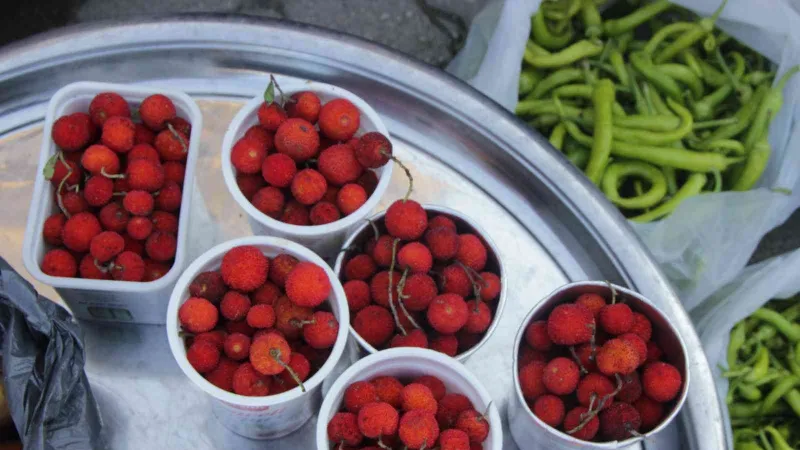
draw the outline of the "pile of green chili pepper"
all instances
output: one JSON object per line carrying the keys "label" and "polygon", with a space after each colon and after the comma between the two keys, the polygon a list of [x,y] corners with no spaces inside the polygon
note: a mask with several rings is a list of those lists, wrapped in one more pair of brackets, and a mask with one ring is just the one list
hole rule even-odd
{"label": "pile of green chili pepper", "polygon": [[782,92],[788,80],[800,67],[789,70],[773,87],[775,73],[771,64],[760,55],[714,27],[726,0],[711,18],[701,18],[664,0],[656,0],[630,12],[629,2],[619,1],[600,14],[604,0],[544,0],[538,12],[532,18],[532,31],[524,55],[516,113],[541,132],[593,181],[632,221],[649,222],[669,215],[683,201],[702,192],[741,191],[752,189],[766,168],[771,151],[767,138],[769,124],[783,104]]}
{"label": "pile of green chili pepper", "polygon": [[732,329],[727,354],[728,368],[722,373],[730,382],[726,400],[729,409],[736,450],[787,450],[800,448],[800,298],[790,300],[770,302],[739,323]]}

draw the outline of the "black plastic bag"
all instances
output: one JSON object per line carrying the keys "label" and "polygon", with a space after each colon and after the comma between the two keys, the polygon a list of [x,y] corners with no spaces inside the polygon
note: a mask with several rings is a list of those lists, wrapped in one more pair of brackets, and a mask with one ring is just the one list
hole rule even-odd
{"label": "black plastic bag", "polygon": [[0,258],[0,330],[5,388],[11,413],[25,450],[99,449],[104,447],[100,435],[102,424],[98,408],[84,370],[85,354],[79,326],[64,308],[38,294],[35,289]]}

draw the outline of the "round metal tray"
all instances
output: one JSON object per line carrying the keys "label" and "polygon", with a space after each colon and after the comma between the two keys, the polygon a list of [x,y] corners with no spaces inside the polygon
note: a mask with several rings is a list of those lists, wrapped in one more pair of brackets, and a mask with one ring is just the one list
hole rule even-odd
{"label": "round metal tray", "polygon": [[[182,89],[198,99],[205,121],[196,176],[199,188],[192,208],[207,211],[214,227],[192,226],[195,253],[225,239],[250,234],[248,223],[225,189],[220,169],[219,150],[227,124],[246,99],[263,91],[269,72],[341,85],[363,97],[382,115],[390,131],[398,153],[415,174],[416,200],[445,205],[473,217],[498,245],[509,271],[507,306],[495,336],[465,364],[484,382],[503,413],[511,390],[512,340],[526,312],[558,286],[575,280],[604,279],[635,289],[658,304],[681,331],[690,352],[692,382],[689,397],[677,424],[643,445],[648,449],[696,448],[706,450],[726,448],[720,408],[708,363],[689,319],[666,281],[619,213],[541,137],[491,101],[453,77],[377,45],[342,34],[296,24],[231,17],[191,16],[158,21],[77,27],[44,35],[0,50],[0,206],[0,235],[4,256],[23,274],[20,249],[32,187],[46,102],[57,88],[74,81],[142,82]],[[212,416],[208,400],[185,379],[170,355],[163,327],[137,325],[84,323],[88,362],[86,368],[101,409],[112,448],[263,448],[282,449],[313,448],[313,422],[281,441],[267,443],[247,440],[224,430]],[[381,208],[400,196],[406,185],[401,171],[397,171]],[[516,449],[505,425],[505,449]],[[36,286],[43,294],[56,298],[51,288]]]}

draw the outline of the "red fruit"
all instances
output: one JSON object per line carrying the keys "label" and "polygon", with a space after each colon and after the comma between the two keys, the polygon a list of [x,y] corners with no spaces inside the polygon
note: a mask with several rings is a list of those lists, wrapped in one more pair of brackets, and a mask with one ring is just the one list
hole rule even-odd
{"label": "red fruit", "polygon": [[123,234],[123,238],[125,239],[125,251],[130,251],[137,254],[141,256],[145,254],[144,246],[143,242],[134,239],[128,234]]}
{"label": "red fruit", "polygon": [[675,398],[679,394],[682,384],[682,378],[680,372],[673,365],[663,362],[654,362],[647,365],[644,370],[642,376],[642,384],[644,392],[649,398],[662,403],[667,402]]}
{"label": "red fruit", "polygon": [[278,286],[268,280],[260,287],[250,295],[253,305],[265,304],[266,305],[273,305],[278,298],[283,293]]}
{"label": "red fruit", "polygon": [[660,361],[663,355],[663,351],[660,348],[655,342],[649,341],[647,344],[647,357],[646,361],[649,362]]}
{"label": "red fruit", "polygon": [[490,272],[481,272],[479,282],[481,287],[480,292],[480,296],[483,301],[489,302],[497,298],[501,290],[501,281],[499,276]]}
{"label": "red fruit", "polygon": [[487,252],[486,248],[480,239],[475,234],[462,234],[458,236],[459,244],[456,256],[456,260],[478,272],[480,272],[485,266],[487,258]]}
{"label": "red fruit", "polygon": [[438,404],[431,391],[427,386],[417,383],[411,383],[404,387],[401,393],[401,406],[404,411],[409,411],[421,409],[429,412],[434,415],[438,409]]}
{"label": "red fruit", "polygon": [[98,207],[106,205],[111,199],[113,194],[114,184],[112,180],[103,176],[92,176],[86,181],[83,193],[87,203],[91,206]]}
{"label": "red fruit", "polygon": [[251,341],[249,337],[240,333],[232,333],[226,337],[223,348],[224,348],[225,355],[234,360],[239,361],[246,359],[249,355],[249,349]]}
{"label": "red fruit", "polygon": [[327,299],[331,290],[331,284],[327,274],[323,268],[313,263],[304,261],[296,264],[286,279],[286,294],[292,302],[300,306],[309,307],[313,308],[319,305]]}
{"label": "red fruit", "polygon": [[438,228],[445,228],[457,233],[457,227],[454,221],[445,215],[440,214],[433,217],[429,222],[428,230],[432,230]]}
{"label": "red fruit", "polygon": [[238,187],[247,200],[251,201],[256,192],[266,185],[266,183],[262,177],[258,175],[236,174],[236,182]]}
{"label": "red fruit", "polygon": [[552,395],[543,395],[534,402],[532,410],[535,415],[548,425],[555,428],[561,424],[565,415],[565,406],[563,401],[559,397]]}
{"label": "red fruit", "polygon": [[458,429],[448,429],[441,432],[439,438],[439,450],[470,450],[470,444],[468,435],[464,432]]}
{"label": "red fruit", "polygon": [[596,410],[598,409],[601,401],[603,402],[603,409],[608,407],[613,404],[614,398],[611,394],[615,391],[614,383],[605,376],[598,373],[588,373],[578,384],[576,394],[579,403],[584,406],[591,407]]}
{"label": "red fruit", "polygon": [[472,409],[473,405],[467,397],[461,394],[452,393],[448,393],[439,401],[438,410],[436,417],[441,429],[446,429],[455,426],[457,419],[462,412]]}
{"label": "red fruit", "polygon": [[62,233],[62,240],[67,249],[81,253],[89,251],[91,240],[103,231],[98,220],[93,214],[86,212],[81,212],[70,217],[64,225]]}
{"label": "red fruit", "polygon": [[474,300],[467,302],[468,312],[468,320],[464,327],[464,332],[475,334],[481,334],[488,329],[492,321],[492,315],[491,311],[485,303],[479,300]]}
{"label": "red fruit", "polygon": [[382,235],[375,242],[374,246],[369,252],[377,265],[383,267],[390,267],[392,258],[394,239],[388,235]]}
{"label": "red fruit", "polygon": [[183,163],[176,161],[168,161],[163,164],[163,169],[165,177],[165,182],[174,182],[181,186],[182,186],[185,178],[185,166]]}
{"label": "red fruit", "polygon": [[195,341],[188,349],[186,352],[186,356],[188,361],[192,366],[196,370],[201,373],[206,373],[211,371],[218,365],[220,357],[220,351],[214,344],[204,341]]}
{"label": "red fruit", "polygon": [[394,322],[391,313],[385,308],[375,305],[370,305],[358,312],[353,321],[353,328],[367,343],[376,348],[380,347],[391,337],[394,330]]}
{"label": "red fruit", "polygon": [[625,375],[635,371],[639,364],[639,355],[634,347],[624,340],[618,339],[612,339],[608,341],[598,350],[596,359],[598,369],[605,375],[612,375],[617,374]]}
{"label": "red fruit", "polygon": [[266,147],[260,142],[254,139],[240,138],[233,146],[231,152],[231,163],[238,172],[249,174],[255,174],[260,172],[267,155]]}
{"label": "red fruit", "polygon": [[305,226],[310,224],[309,216],[309,212],[306,206],[293,199],[288,201],[280,220],[286,223],[293,224],[291,225]]}
{"label": "red fruit", "polygon": [[66,152],[70,152],[79,150],[87,146],[91,141],[95,132],[94,126],[85,113],[74,113],[69,115],[63,116],[56,120],[52,126],[51,135],[53,140],[57,146]]}
{"label": "red fruit", "polygon": [[167,264],[150,260],[145,260],[145,274],[143,280],[144,282],[154,281],[161,278],[167,274],[170,270],[171,266]]}
{"label": "red fruit", "polygon": [[355,182],[363,172],[363,168],[356,159],[353,148],[345,144],[340,144],[331,146],[320,153],[318,159],[318,169],[326,179],[330,183],[336,186],[341,186],[346,184]]}
{"label": "red fruit", "polygon": [[[600,421],[594,413],[589,411],[589,409],[583,406],[578,406],[566,413],[563,423],[563,430],[568,434],[575,438],[587,441],[592,440],[596,435],[600,426]],[[582,423],[589,418],[589,420],[586,424]],[[595,415],[590,419],[590,415]]]}
{"label": "red fruit", "polygon": [[126,179],[130,188],[134,190],[144,190],[150,192],[154,192],[160,189],[164,183],[164,173],[163,169],[159,164],[149,160],[141,159],[129,161],[126,171]]}
{"label": "red fruit", "polygon": [[360,176],[356,183],[364,189],[368,196],[372,195],[375,191],[377,187],[379,181],[377,176],[375,172],[367,170]]}
{"label": "red fruit", "polygon": [[615,398],[619,401],[627,403],[631,403],[641,397],[642,393],[642,386],[638,372],[633,372],[630,374],[621,376],[622,384],[620,391]]}
{"label": "red fruit", "polygon": [[614,303],[616,304],[607,305],[601,309],[598,322],[602,329],[612,335],[620,335],[628,332],[633,325],[634,320],[632,311],[628,305],[621,303]]}
{"label": "red fruit", "polygon": [[398,435],[404,446],[410,450],[423,449],[427,449],[436,442],[439,437],[439,428],[434,414],[428,411],[420,410],[415,410],[404,413],[399,423]]}
{"label": "red fruit", "polygon": [[363,167],[375,169],[384,166],[391,159],[392,153],[392,145],[388,138],[379,132],[370,132],[363,135],[355,146],[355,156],[358,161]]}
{"label": "red fruit", "polygon": [[432,267],[432,258],[431,253],[426,246],[418,242],[412,242],[404,245],[399,251],[396,259],[401,269],[407,268],[413,273],[427,273]]}
{"label": "red fruit", "polygon": [[326,190],[326,192],[322,199],[322,201],[334,204],[335,206],[337,197],[339,190],[340,189],[329,184]]}
{"label": "red fruit", "polygon": [[139,110],[140,117],[145,125],[152,130],[157,131],[164,129],[168,121],[175,119],[176,115],[176,109],[172,101],[167,97],[161,94],[155,94],[149,96],[142,101]]}
{"label": "red fruit", "polygon": [[63,243],[61,234],[65,223],[66,223],[67,219],[65,215],[61,213],[57,213],[50,216],[44,221],[43,228],[43,237],[46,243],[56,246],[60,246]]}
{"label": "red fruit", "polygon": [[99,221],[105,230],[113,231],[120,233],[125,230],[130,217],[129,213],[122,208],[118,203],[109,203],[101,209],[98,215]]}
{"label": "red fruit", "polygon": [[394,237],[405,240],[418,240],[423,234],[427,226],[427,214],[420,204],[412,200],[397,200],[387,209],[384,222],[388,232]]}
{"label": "red fruit", "polygon": [[647,345],[644,340],[636,334],[632,333],[626,333],[618,337],[622,340],[626,342],[632,346],[636,351],[639,357],[639,365],[643,364],[647,358]]}
{"label": "red fruit", "polygon": [[444,397],[446,393],[446,387],[442,381],[438,378],[434,376],[430,375],[424,375],[415,379],[413,383],[421,384],[429,388],[434,397],[436,401],[440,401]]}
{"label": "red fruit", "polygon": [[272,186],[267,186],[257,191],[251,201],[254,207],[266,215],[275,219],[278,219],[281,215],[284,209],[285,203],[285,198],[283,192],[279,189]]}
{"label": "red fruit", "polygon": [[189,137],[179,131],[166,129],[160,132],[155,138],[154,145],[159,153],[161,160],[166,161],[182,161],[186,159],[189,148]]}
{"label": "red fruit", "polygon": [[271,185],[280,188],[288,187],[291,183],[297,171],[296,163],[293,159],[286,155],[281,153],[276,153],[266,156],[261,167],[261,173],[264,180]]}
{"label": "red fruit", "polygon": [[346,141],[354,136],[360,125],[360,112],[350,101],[340,98],[328,102],[320,109],[318,124],[323,134],[329,138],[338,141]]}
{"label": "red fruit", "polygon": [[272,306],[265,304],[256,304],[251,307],[247,313],[246,318],[248,325],[254,328],[261,329],[271,328],[275,323],[276,319],[274,310]]}
{"label": "red fruit", "polygon": [[457,338],[453,335],[441,335],[431,340],[429,347],[433,350],[440,352],[452,357],[456,357],[458,350],[458,342]]}
{"label": "red fruit", "polygon": [[269,279],[276,285],[281,288],[285,287],[287,276],[294,268],[298,264],[299,260],[293,256],[288,254],[279,254],[273,259],[269,269]]}
{"label": "red fruit", "polygon": [[139,190],[133,190],[126,194],[123,200],[123,207],[130,213],[136,216],[149,216],[154,207],[154,200],[151,194],[145,191]]}
{"label": "red fruit", "polygon": [[59,157],[55,163],[52,177],[50,179],[52,185],[57,188],[65,177],[66,178],[65,185],[75,185],[80,183],[83,179],[83,175],[82,170],[78,164],[74,161],[66,160],[66,166]]}
{"label": "red fruit", "polygon": [[403,288],[402,293],[405,297],[403,299],[404,306],[410,311],[422,311],[428,308],[431,302],[436,296],[438,291],[434,280],[428,274],[414,274],[408,277]]}
{"label": "red fruit", "polygon": [[144,159],[149,160],[156,163],[160,163],[160,158],[157,150],[149,144],[141,144],[141,143],[133,146],[131,150],[127,154],[127,161],[131,161],[139,159]]}
{"label": "red fruit", "polygon": [[427,311],[427,317],[430,324],[436,331],[445,334],[453,334],[462,328],[467,322],[469,314],[467,305],[463,298],[455,294],[443,294],[436,297],[431,303]]}
{"label": "red fruit", "polygon": [[269,269],[269,260],[263,255],[259,249],[253,246],[239,246],[228,251],[223,258],[220,270],[224,281],[230,288],[245,292],[249,292],[253,291],[262,285],[266,280]]}
{"label": "red fruit", "polygon": [[180,186],[175,181],[166,181],[155,199],[155,205],[158,210],[170,212],[178,211],[180,209],[182,201],[182,194]]}
{"label": "red fruit", "polygon": [[146,217],[138,216],[130,219],[126,225],[126,233],[132,238],[136,240],[143,240],[149,237],[153,230],[153,224],[151,220]]}
{"label": "red fruit", "polygon": [[107,119],[103,125],[101,139],[102,144],[114,151],[120,153],[125,153],[131,150],[135,142],[135,127],[130,118],[121,116],[115,116]]}
{"label": "red fruit", "polygon": [[177,241],[174,234],[157,231],[150,234],[145,244],[145,249],[148,256],[155,261],[167,261],[172,259],[175,255],[177,248]]}
{"label": "red fruit", "polygon": [[276,375],[284,371],[285,367],[291,360],[291,350],[286,340],[277,333],[269,333],[252,341],[250,349],[250,362],[257,371],[265,375]]}
{"label": "red fruit", "polygon": [[386,436],[393,436],[397,431],[399,420],[398,412],[392,406],[387,403],[381,402],[374,402],[363,406],[358,413],[358,427],[362,434],[367,438],[376,439]]}
{"label": "red fruit", "polygon": [[303,323],[311,320],[311,318],[314,312],[313,309],[299,306],[293,303],[285,297],[277,299],[274,307],[276,314],[276,323],[275,328],[283,333],[287,339],[294,340],[299,339],[302,335]]}
{"label": "red fruit", "polygon": [[41,269],[45,274],[56,277],[75,277],[78,270],[78,265],[75,259],[70,252],[62,249],[54,249],[47,252],[44,256],[41,265]]}
{"label": "red fruit", "polygon": [[651,339],[652,335],[652,325],[648,318],[642,314],[634,312],[633,315],[633,324],[629,332],[638,335],[645,343]]}
{"label": "red fruit", "polygon": [[244,319],[247,315],[251,305],[250,299],[246,296],[236,291],[228,291],[223,297],[220,306],[220,313],[227,319],[233,321],[238,321]]}
{"label": "red fruit", "polygon": [[103,92],[96,95],[89,104],[89,114],[93,123],[97,126],[102,126],[108,118],[118,116],[127,117],[131,117],[130,109],[128,104],[123,97],[116,93],[110,92]]}
{"label": "red fruit", "polygon": [[197,334],[194,338],[194,342],[202,341],[206,341],[211,343],[215,345],[221,352],[224,348],[225,339],[227,338],[227,332],[220,330],[213,330],[211,331],[205,332]]}
{"label": "red fruit", "polygon": [[579,368],[575,362],[565,357],[557,357],[552,360],[545,366],[542,378],[543,383],[548,390],[553,393],[559,395],[566,395],[572,393],[577,387],[580,377]]}
{"label": "red fruit", "polygon": [[551,349],[552,345],[552,341],[551,341],[547,331],[547,322],[542,320],[533,322],[526,328],[525,337],[526,341],[533,349],[541,351],[547,351]]}
{"label": "red fruit", "polygon": [[523,367],[534,361],[547,362],[548,360],[548,354],[531,348],[527,346],[523,345],[520,350],[519,359],[518,363],[519,367]]}
{"label": "red fruit", "polygon": [[346,388],[343,398],[343,404],[346,409],[352,413],[356,413],[364,406],[368,404],[380,401],[375,386],[369,382],[365,381],[356,381]]}
{"label": "red fruit", "polygon": [[85,170],[94,175],[109,174],[117,174],[120,169],[120,163],[118,155],[104,145],[95,144],[88,147],[83,153],[81,157],[81,164]]}
{"label": "red fruit", "polygon": [[384,307],[391,308],[389,301],[389,291],[391,290],[392,294],[392,301],[396,304],[398,298],[396,294],[398,284],[401,278],[401,274],[395,271],[391,273],[391,288],[389,280],[390,272],[386,271],[382,271],[375,275],[370,282],[370,289],[372,300],[377,304]]}
{"label": "red fruit", "polygon": [[368,196],[364,188],[357,184],[350,183],[343,186],[337,193],[336,204],[345,216],[353,213],[366,203]]}
{"label": "red fruit", "polygon": [[404,388],[403,384],[395,378],[390,376],[380,376],[371,380],[370,383],[375,387],[378,398],[378,401],[387,403],[396,409],[400,409],[402,404],[402,392]]}
{"label": "red fruit", "polygon": [[352,446],[357,446],[362,442],[363,436],[358,427],[358,420],[356,415],[352,413],[342,412],[338,412],[332,417],[327,426],[328,437],[332,442]]}
{"label": "red fruit", "polygon": [[[293,352],[290,361],[288,365],[301,381],[305,381],[309,376],[311,368],[309,360],[301,354]],[[278,375],[279,379],[283,382],[282,384],[290,389],[294,388],[295,386],[299,386],[298,382],[294,379],[289,371],[286,370]]]}
{"label": "red fruit", "polygon": [[251,327],[247,324],[246,320],[241,320],[239,321],[228,321],[224,324],[225,326],[225,330],[230,334],[235,333],[239,333],[243,334],[247,336],[254,337],[256,330]]}
{"label": "red fruit", "polygon": [[466,271],[462,266],[455,264],[445,267],[442,271],[442,291],[446,293],[452,293],[464,297],[469,296],[473,291],[473,285]]}
{"label": "red fruit", "polygon": [[550,314],[547,321],[548,327],[548,335],[553,342],[559,345],[565,345],[570,346],[589,342],[595,330],[595,325],[594,318],[590,310],[584,306],[573,304],[562,304],[555,307]]}
{"label": "red fruit", "polygon": [[155,230],[167,233],[177,234],[178,230],[178,218],[173,214],[162,211],[156,211],[152,213],[151,217]]}
{"label": "red fruit", "polygon": [[322,175],[314,169],[303,169],[294,176],[291,185],[291,191],[295,199],[302,204],[307,205],[311,205],[321,200],[325,194],[327,187],[327,183]]}
{"label": "red fruit", "polygon": [[270,390],[272,383],[270,377],[262,375],[256,371],[250,363],[245,362],[237,368],[233,375],[232,384],[233,392],[240,395],[249,396],[265,396],[270,394]]}
{"label": "red fruit", "polygon": [[489,430],[489,424],[487,419],[474,409],[468,409],[460,413],[456,422],[456,428],[466,432],[471,443],[483,443],[488,436]]}
{"label": "red fruit", "polygon": [[615,403],[601,412],[599,416],[601,433],[606,439],[620,441],[635,436],[634,431],[638,436],[638,432],[641,427],[641,418],[637,410],[629,404],[625,403]]}
{"label": "red fruit", "polygon": [[664,404],[655,401],[645,396],[640,396],[632,405],[637,411],[641,419],[641,429],[646,432],[651,430],[661,423],[664,415]]}
{"label": "red fruit", "polygon": [[599,315],[602,308],[606,305],[606,301],[601,295],[592,293],[585,293],[587,294],[582,294],[576,299],[575,303],[582,305],[586,307],[594,314],[595,320],[599,320]]}
{"label": "red fruit", "polygon": [[107,262],[123,251],[125,244],[123,237],[117,233],[110,231],[106,231],[98,234],[90,241],[90,253],[93,258],[100,262]]}
{"label": "red fruit", "polygon": [[334,222],[341,217],[339,210],[334,204],[324,201],[320,201],[311,208],[309,216],[310,222],[314,225],[322,225]]}
{"label": "red fruit", "polygon": [[346,280],[368,280],[376,273],[376,267],[375,263],[369,255],[365,254],[359,254],[349,259],[345,265],[344,274]]}
{"label": "red fruit", "polygon": [[521,389],[524,397],[529,400],[534,400],[547,392],[546,388],[543,382],[543,375],[546,364],[541,361],[532,361],[521,368],[519,372],[519,380]]}
{"label": "red fruit", "polygon": [[231,360],[224,356],[221,356],[219,363],[215,369],[205,375],[207,380],[218,388],[231,392],[233,391],[233,377],[240,364]]}
{"label": "red fruit", "polygon": [[274,132],[278,129],[280,125],[286,121],[287,115],[283,108],[276,103],[263,103],[259,108],[257,113],[260,125],[267,131]]}
{"label": "red fruit", "polygon": [[321,107],[321,102],[319,98],[315,93],[308,91],[293,93],[290,100],[286,104],[286,111],[289,117],[293,118],[298,117],[307,121],[313,124],[317,122]]}
{"label": "red fruit", "polygon": [[191,129],[192,129],[191,125],[187,120],[180,117],[176,117],[168,121],[168,125],[170,125],[176,130],[188,136],[191,134]]}
{"label": "red fruit", "polygon": [[343,288],[347,298],[348,306],[351,312],[357,312],[369,305],[371,300],[369,285],[365,282],[361,280],[351,280],[344,283]]}
{"label": "red fruit", "polygon": [[145,274],[145,265],[141,256],[135,253],[128,251],[124,251],[115,258],[112,266],[111,267],[111,275],[115,280],[124,281],[143,281]]}
{"label": "red fruit", "polygon": [[78,272],[81,278],[87,279],[106,280],[111,280],[111,275],[109,271],[105,269],[101,269],[90,254],[86,254],[81,260],[78,267]]}
{"label": "red fruit", "polygon": [[425,234],[425,241],[429,248],[433,258],[439,261],[446,261],[455,257],[459,248],[459,236],[455,231],[445,227],[439,227],[431,228]]}
{"label": "red fruit", "polygon": [[297,118],[291,118],[282,123],[277,130],[275,134],[274,141],[277,152],[284,154],[290,157],[296,162],[303,162],[316,156],[319,150],[320,142],[318,133],[312,124],[305,120]]}
{"label": "red fruit", "polygon": [[135,136],[134,138],[135,144],[144,144],[153,145],[155,138],[155,133],[142,124],[136,123],[135,126]]}
{"label": "red fruit", "polygon": [[311,322],[303,326],[303,338],[313,349],[324,349],[331,348],[336,341],[339,329],[339,324],[336,318],[332,313],[325,311],[318,311],[313,314]]}
{"label": "red fruit", "polygon": [[[390,340],[390,348],[405,347],[428,348],[428,342],[427,335],[421,329],[412,329],[407,335],[397,334]],[[406,328],[404,324],[404,329],[408,330],[410,327]]]}

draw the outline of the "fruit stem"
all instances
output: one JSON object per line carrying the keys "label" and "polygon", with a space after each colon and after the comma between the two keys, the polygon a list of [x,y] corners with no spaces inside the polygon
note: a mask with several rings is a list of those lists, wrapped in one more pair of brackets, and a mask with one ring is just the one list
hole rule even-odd
{"label": "fruit stem", "polygon": [[56,194],[58,206],[67,218],[71,218],[71,214],[67,211],[63,203],[62,194],[62,190],[68,178],[72,175],[73,171],[70,165],[67,164],[64,158],[63,153],[59,151],[57,154],[58,158],[68,171],[66,175],[62,179],[59,183]]}
{"label": "fruit stem", "polygon": [[100,174],[105,177],[107,178],[114,179],[124,179],[126,175],[122,174],[108,174],[105,170],[105,166],[101,167]]}
{"label": "fruit stem", "polygon": [[579,423],[576,427],[570,430],[566,431],[570,435],[575,433],[583,429],[592,419],[596,417],[597,413],[596,411],[592,410],[593,403],[596,398],[596,394],[592,393],[589,409],[586,413],[582,413],[580,417],[584,417],[583,421]]}
{"label": "fruit stem", "polygon": [[280,349],[276,348],[271,348],[269,352],[270,356],[282,367],[286,370],[301,389],[305,394],[306,390],[302,382],[296,372],[287,364],[280,359],[281,355]]}
{"label": "fruit stem", "polygon": [[569,349],[571,354],[573,358],[576,362],[579,367],[581,375],[589,374],[587,370],[583,365],[579,357],[576,352],[574,346],[570,346]]}
{"label": "fruit stem", "polygon": [[189,149],[185,142],[184,142],[182,137],[168,121],[167,123],[167,127],[172,135],[179,141],[182,147],[183,151],[183,153],[188,153]]}
{"label": "fruit stem", "polygon": [[404,314],[415,328],[420,329],[422,328],[419,325],[409,313],[404,305],[403,300],[410,297],[403,294],[403,291],[409,270],[408,266],[404,271],[403,275],[398,283],[397,289],[398,297],[398,304]]}
{"label": "fruit stem", "polygon": [[615,289],[612,284],[608,281],[607,280],[605,281],[609,288],[611,292],[612,297],[611,300],[611,304],[615,304],[617,299],[617,294]]}
{"label": "fruit stem", "polygon": [[409,199],[411,194],[413,190],[413,177],[408,167],[397,158],[391,154],[386,152],[382,150],[381,153],[384,156],[388,157],[402,168],[406,175],[409,181],[409,186],[406,194],[403,199],[403,204]]}
{"label": "fruit stem", "polygon": [[626,424],[625,428],[631,436],[638,437],[644,437],[644,435],[640,433],[631,427],[630,424]]}
{"label": "fruit stem", "polygon": [[614,397],[621,391],[623,387],[623,383],[622,379],[618,373],[615,375],[617,382],[617,386],[613,392],[602,397],[599,402],[596,409],[595,413],[599,413],[605,406],[608,401]]}
{"label": "fruit stem", "polygon": [[392,288],[393,276],[396,258],[397,249],[397,245],[400,240],[396,238],[393,242],[392,249],[392,257],[388,274],[389,278],[388,287],[388,300],[392,314],[396,324],[400,330],[404,337],[407,334],[399,319],[396,308],[393,302],[393,295]]}
{"label": "fruit stem", "polygon": [[116,192],[112,193],[112,197],[113,196],[123,197],[127,195],[127,192],[123,191],[119,191],[121,192]]}
{"label": "fruit stem", "polygon": [[97,259],[93,257],[93,263],[97,269],[101,272],[105,274],[106,273],[110,270],[110,266],[114,264],[113,263],[108,266],[104,266],[100,265]]}
{"label": "fruit stem", "polygon": [[382,436],[379,436],[378,440],[377,441],[377,445],[381,448],[387,450],[392,450],[392,447],[387,446],[387,445],[382,442]]}
{"label": "fruit stem", "polygon": [[374,239],[377,241],[380,237],[380,232],[377,226],[372,220],[368,219],[366,219],[372,228],[374,233]]}
{"label": "fruit stem", "polygon": [[[485,281],[479,273],[470,267],[466,265],[460,261],[455,262],[464,269],[472,285],[473,289],[473,293],[476,300],[481,300],[480,294],[481,290],[481,284],[485,284]],[[480,281],[482,283],[479,283],[475,280],[476,276]]]}

